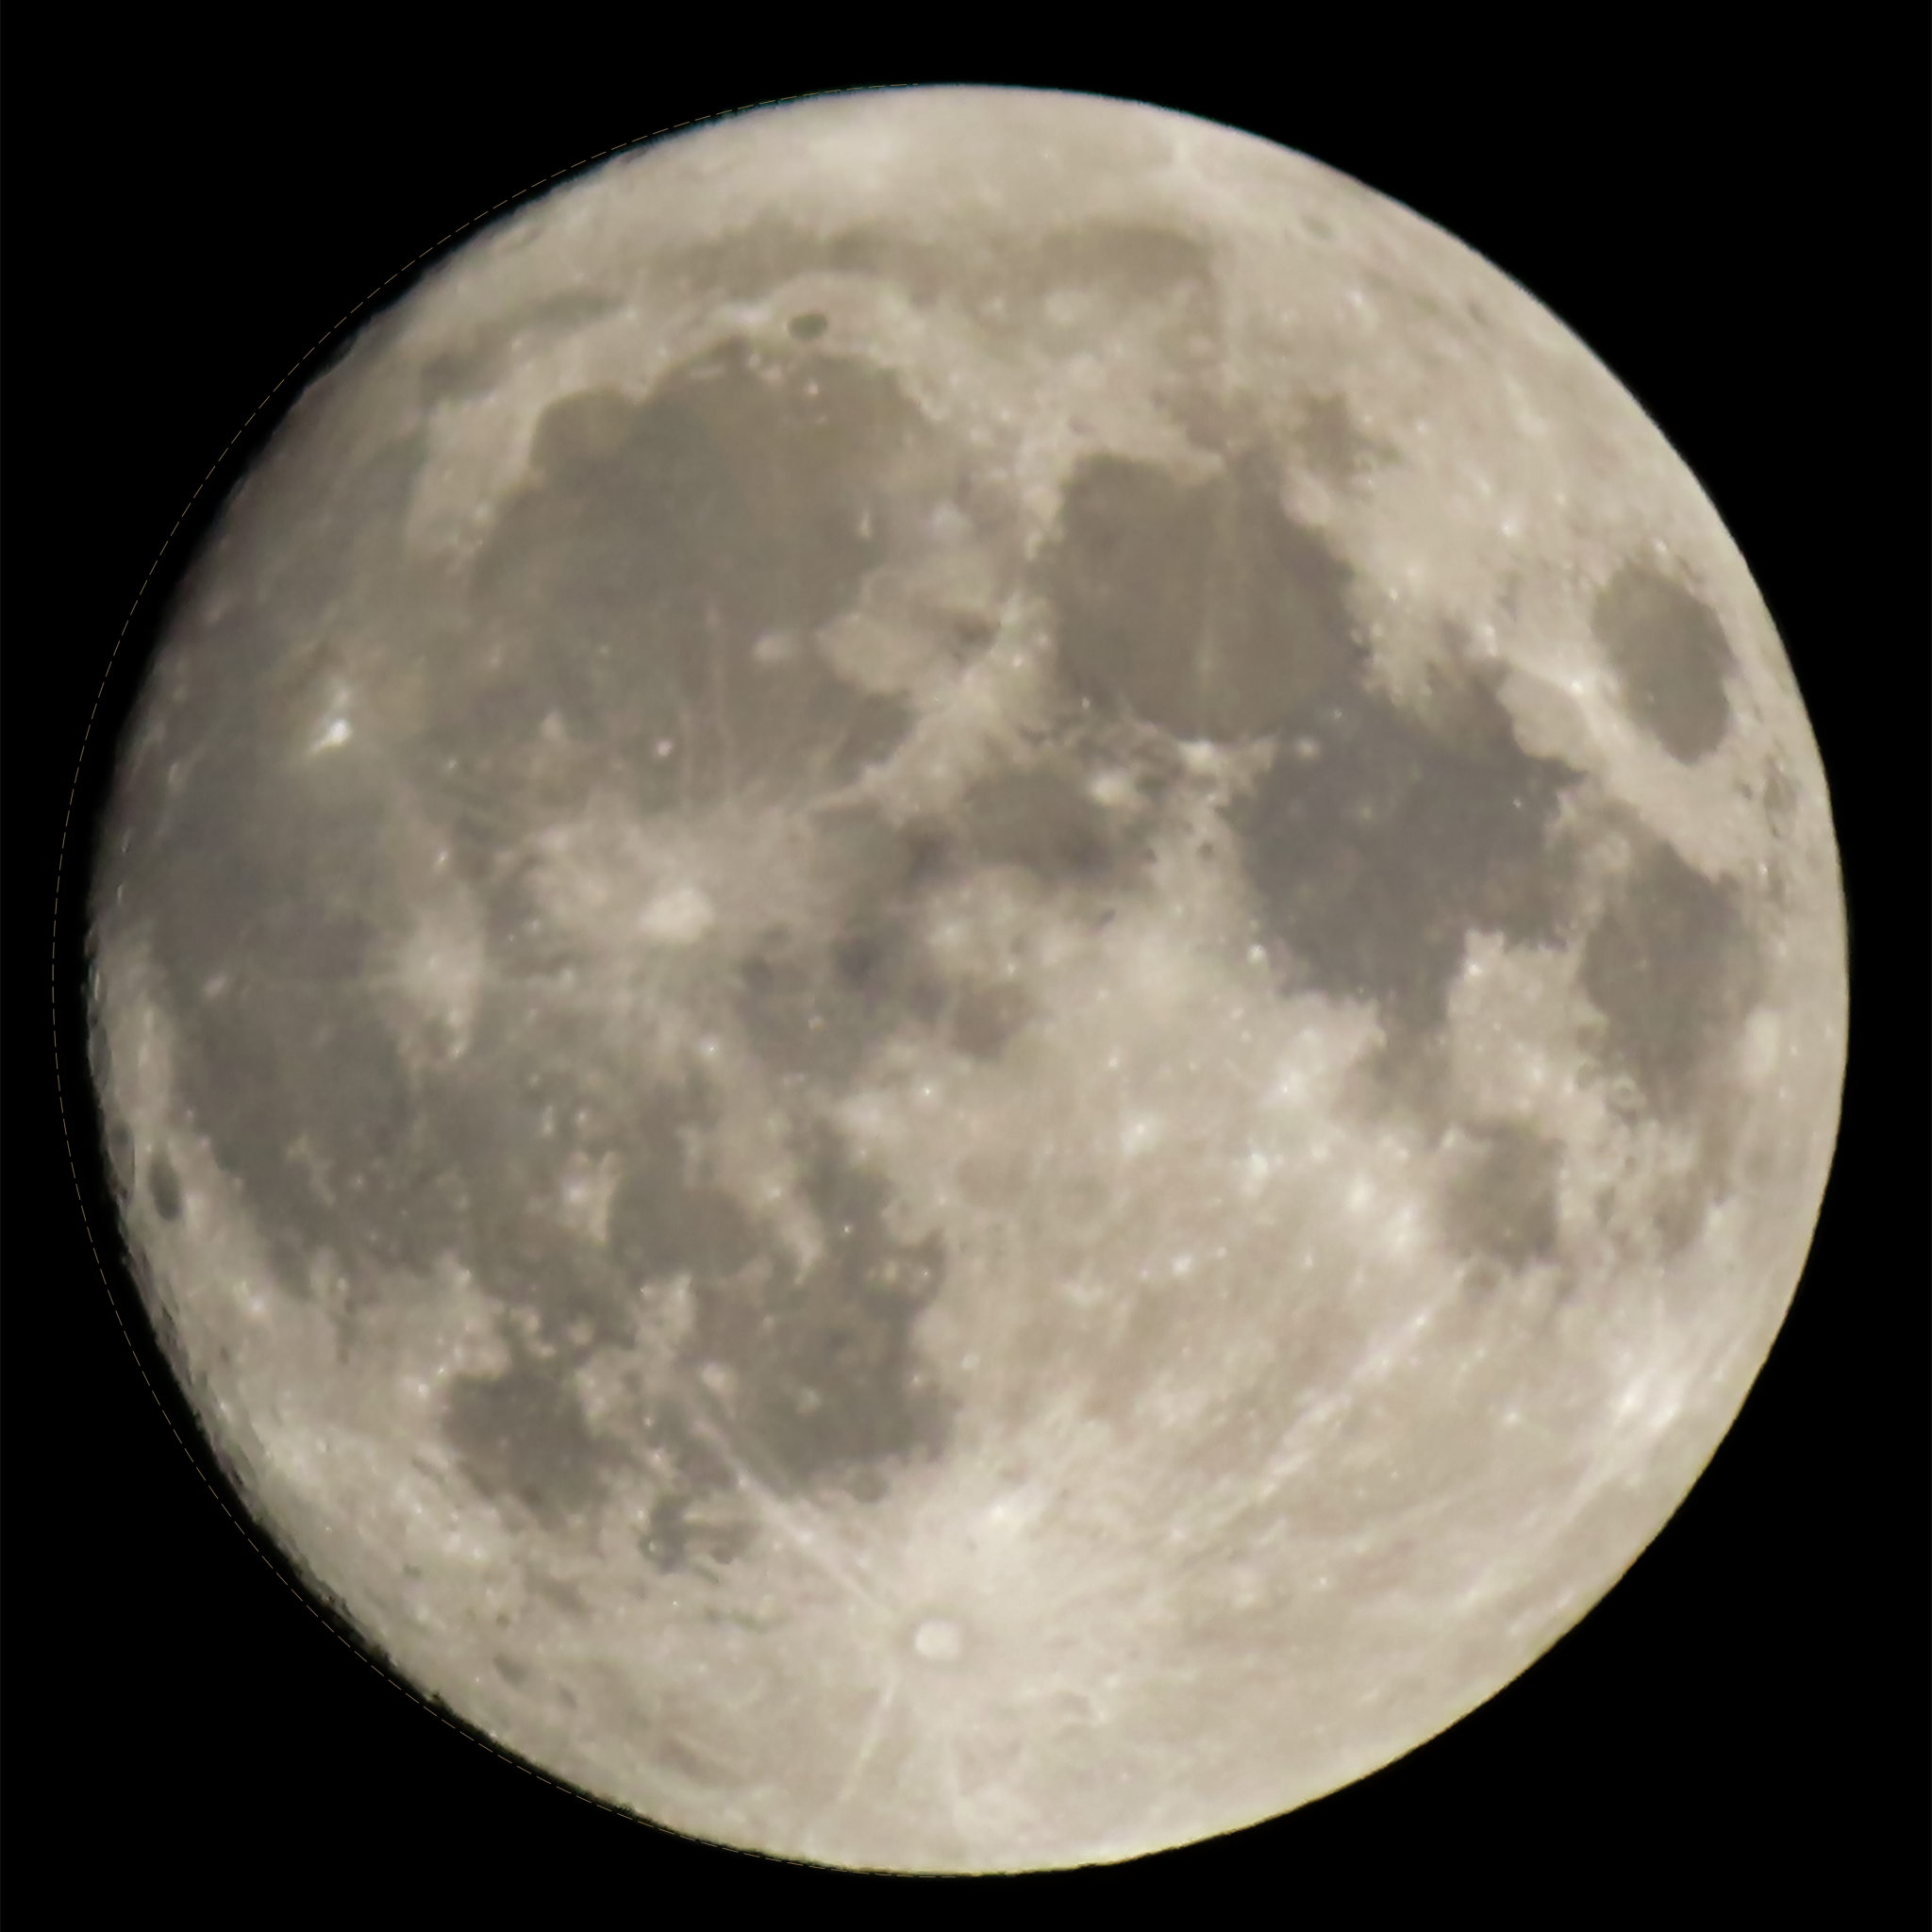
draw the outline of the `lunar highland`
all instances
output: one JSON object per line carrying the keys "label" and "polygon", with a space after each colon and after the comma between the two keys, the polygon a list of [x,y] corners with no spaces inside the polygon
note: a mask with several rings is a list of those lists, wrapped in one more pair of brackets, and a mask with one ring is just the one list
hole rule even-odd
{"label": "lunar highland", "polygon": [[1806,1259],[1832,1154],[1846,1046],[1845,925],[1828,793],[1800,692],[1745,560],[1663,434],[1580,341],[1499,271],[1411,212],[1305,157],[1181,115],[1092,96],[946,87],[836,96],[736,116],[621,157],[485,230],[360,331],[296,402],[185,578],[125,741],[93,879],[92,1056],[147,1308],[240,1493],[375,1652],[508,1750],[602,1800],[709,1842],[845,1868],[989,1874],[1124,1859],[1269,1819],[1366,1775],[1457,1721],[1526,1668],[1617,1581],[1697,1480],[1767,1357]]}

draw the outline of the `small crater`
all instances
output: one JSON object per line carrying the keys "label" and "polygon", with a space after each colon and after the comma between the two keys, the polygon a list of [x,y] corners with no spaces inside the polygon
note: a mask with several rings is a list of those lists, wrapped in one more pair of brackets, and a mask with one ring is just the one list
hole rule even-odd
{"label": "small crater", "polygon": [[505,1682],[513,1688],[520,1688],[529,1681],[531,1673],[528,1667],[499,1653],[492,1659],[493,1666]]}
{"label": "small crater", "polygon": [[945,1618],[928,1618],[918,1624],[911,1635],[911,1648],[918,1657],[928,1663],[944,1665],[957,1663],[962,1659],[966,1647],[964,1631],[958,1622]]}
{"label": "small crater", "polygon": [[165,1152],[158,1152],[149,1165],[148,1177],[150,1196],[156,1210],[163,1220],[171,1223],[179,1219],[183,1207],[183,1194],[178,1177]]}
{"label": "small crater", "polygon": [[951,1016],[950,1036],[954,1044],[968,1057],[984,1061],[995,1060],[1032,1015],[1032,1002],[1022,987],[1013,984],[997,983],[972,986],[958,998]]}
{"label": "small crater", "polygon": [[815,341],[825,334],[829,326],[828,319],[822,313],[811,312],[793,316],[788,325],[788,331],[793,339],[802,341]]}

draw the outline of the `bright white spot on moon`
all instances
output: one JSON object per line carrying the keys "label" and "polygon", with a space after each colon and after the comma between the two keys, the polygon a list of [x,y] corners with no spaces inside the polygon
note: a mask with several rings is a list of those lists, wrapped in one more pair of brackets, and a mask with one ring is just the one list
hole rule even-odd
{"label": "bright white spot on moon", "polygon": [[918,1625],[913,1636],[913,1647],[919,1656],[930,1662],[950,1663],[958,1661],[964,1653],[964,1633],[957,1623],[943,1619],[927,1619]]}
{"label": "bright white spot on moon", "polygon": [[710,900],[698,887],[687,885],[674,889],[652,899],[639,917],[639,930],[645,938],[673,945],[689,945],[705,935],[715,923],[715,912]]}
{"label": "bright white spot on moon", "polygon": [[754,661],[766,665],[778,665],[792,662],[800,655],[800,643],[796,637],[786,633],[766,633],[758,639],[753,647]]}
{"label": "bright white spot on moon", "polygon": [[1759,1008],[1751,1015],[1746,1026],[1741,1055],[1741,1074],[1753,1085],[1760,1085],[1775,1067],[1782,1044],[1780,1024],[1776,1014],[1766,1008]]}
{"label": "bright white spot on moon", "polygon": [[906,1872],[1016,1871],[1123,1858],[1235,1828],[1323,1796],[1413,1748],[1509,1682],[1615,1581],[1695,1481],[1765,1357],[1804,1259],[1831,1154],[1844,1034],[1843,913],[1825,781],[1764,602],[1693,478],[1615,379],[1520,289],[1414,216],[1295,156],[1174,115],[1079,96],[940,88],[752,112],[616,159],[450,257],[296,404],[226,521],[128,738],[96,907],[96,1069],[147,1292],[253,1505],[395,1667],[549,1774],[695,1836],[784,1857]]}

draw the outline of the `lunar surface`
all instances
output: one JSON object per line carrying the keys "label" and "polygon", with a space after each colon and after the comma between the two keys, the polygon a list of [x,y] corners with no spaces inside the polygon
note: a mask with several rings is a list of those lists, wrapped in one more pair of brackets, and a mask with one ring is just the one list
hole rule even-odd
{"label": "lunar surface", "polygon": [[1514,1678],[1608,1590],[1689,1491],[1763,1364],[1806,1258],[1835,1140],[1846,1034],[1845,927],[1828,793],[1799,691],[1744,560],[1662,433],[1576,338],[1491,264],[1369,188],[1254,138],[1127,102],[1018,91],[914,88],[748,112],[619,158],[481,233],[361,332],[295,404],[184,580],[126,738],[93,875],[92,1052],[129,1243],[152,1316],[242,1495],[306,1577],[399,1673],[546,1774],[682,1834],[787,1858],[895,1872],[1001,1872],[1125,1859],[1278,1816],[1410,1751]]}

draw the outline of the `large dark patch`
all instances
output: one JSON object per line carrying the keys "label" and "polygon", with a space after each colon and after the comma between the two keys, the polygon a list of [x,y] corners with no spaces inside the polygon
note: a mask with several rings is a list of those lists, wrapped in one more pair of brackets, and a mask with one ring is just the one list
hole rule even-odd
{"label": "large dark patch", "polygon": [[1061,665],[1078,692],[1092,703],[1117,706],[1186,740],[1233,741],[1275,730],[1344,674],[1352,661],[1349,621],[1343,599],[1347,572],[1316,537],[1288,521],[1266,463],[1247,457],[1202,483],[1186,483],[1156,465],[1107,454],[1084,458],[1066,486],[1058,527],[1041,560],[1041,586],[1053,610]]}
{"label": "large dark patch", "polygon": [[1703,877],[1665,843],[1647,840],[1636,862],[1619,883],[1584,948],[1581,972],[1583,990],[1603,1017],[1600,1052],[1607,1064],[1630,1076],[1660,1117],[1682,1119],[1692,1114],[1707,1098],[1714,1061],[1733,1043],[1737,1029],[1757,998],[1763,970],[1757,948],[1734,890]]}
{"label": "large dark patch", "polygon": [[230,741],[208,746],[178,790],[163,838],[144,862],[139,883],[177,1033],[175,1074],[183,1103],[223,1168],[243,1183],[287,1278],[302,1279],[308,1251],[363,1225],[401,1225],[410,1193],[411,1100],[403,1065],[363,978],[387,924],[402,916],[382,851],[385,808],[364,774],[349,759],[299,774],[275,770],[271,746]]}
{"label": "large dark patch", "polygon": [[1599,593],[1591,612],[1592,631],[1616,671],[1626,709],[1676,760],[1689,763],[1713,751],[1725,736],[1731,714],[1724,678],[1733,660],[1728,641],[1713,611],[1690,591],[1643,562],[1624,564]]}
{"label": "large dark patch", "polygon": [[1104,810],[1067,775],[1041,769],[1003,772],[982,781],[965,798],[957,828],[966,848],[979,864],[1021,866],[1055,886],[1097,880],[1115,859],[1113,832]]}
{"label": "large dark patch", "polygon": [[[391,814],[383,773],[361,739],[314,759],[306,756],[341,668],[321,618],[349,581],[379,580],[395,563],[396,537],[424,447],[413,438],[379,450],[362,466],[316,479],[288,454],[329,442],[306,420],[232,506],[222,530],[228,554],[197,566],[180,608],[197,621],[158,664],[126,748],[93,904],[104,928],[144,927],[176,1032],[175,1068],[181,1103],[223,1168],[245,1185],[286,1279],[302,1281],[309,1253],[365,1214],[399,1213],[408,1190],[409,1106],[402,1065],[363,984],[375,946],[407,916],[383,846]],[[266,549],[259,518],[292,520],[304,541]],[[237,593],[217,622],[206,615],[228,570]]]}
{"label": "large dark patch", "polygon": [[949,986],[918,938],[913,910],[921,894],[939,882],[986,865],[1021,867],[1051,886],[1069,890],[1118,883],[1137,860],[1122,851],[1106,813],[1065,771],[1042,767],[999,770],[971,788],[953,813],[896,828],[868,811],[845,809],[821,818],[817,866],[841,912],[829,937],[776,926],[758,936],[734,972],[736,1009],[758,1056],[786,1084],[815,1083],[835,1088],[851,1080],[870,1052],[905,1024],[943,1024],[961,1051],[990,1058],[1026,1018],[1025,1004],[1008,988]]}
{"label": "large dark patch", "polygon": [[843,780],[895,743],[908,721],[899,704],[846,686],[808,652],[759,662],[753,648],[765,633],[805,634],[852,604],[866,572],[886,556],[911,460],[931,444],[925,420],[888,375],[863,362],[809,353],[760,369],[747,344],[737,341],[689,364],[641,405],[603,391],[568,397],[546,410],[535,437],[534,483],[507,508],[474,572],[473,603],[485,646],[467,645],[439,715],[453,756],[472,766],[494,745],[527,746],[549,713],[625,778],[644,808],[704,801],[743,790],[771,798]]}
{"label": "large dark patch", "polygon": [[811,1080],[836,1085],[851,1078],[870,1050],[909,1016],[931,1017],[939,998],[935,978],[910,929],[896,919],[877,917],[854,921],[829,946],[776,928],[758,941],[737,971],[737,1008],[758,1055],[784,1079]]}
{"label": "large dark patch", "polygon": [[690,1132],[705,1117],[689,1097],[659,1089],[647,1101],[622,1142],[624,1177],[612,1204],[608,1232],[608,1257],[621,1281],[628,1287],[688,1274],[702,1282],[729,1275],[755,1258],[760,1249],[758,1229],[733,1197],[708,1184],[693,1166]]}
{"label": "large dark patch", "polygon": [[[595,1506],[610,1450],[589,1431],[568,1376],[592,1347],[627,1345],[634,1322],[661,1320],[671,1295],[685,1295],[691,1318],[671,1376],[635,1381],[628,1408],[606,1425],[653,1474],[660,1491],[641,1547],[661,1570],[724,1561],[744,1548],[750,1533],[737,1467],[786,1491],[830,1481],[863,1496],[883,1492],[889,1463],[944,1445],[947,1406],[914,1348],[912,1324],[942,1281],[943,1257],[937,1241],[902,1242],[888,1230],[884,1185],[853,1164],[834,1135],[814,1129],[801,1141],[805,1194],[825,1239],[821,1257],[806,1269],[703,1171],[701,1129],[709,1114],[699,1094],[663,1088],[645,1095],[622,1120],[595,1103],[595,1082],[559,1076],[587,1100],[570,1132],[545,1133],[543,1109],[507,1081],[493,1120],[475,1130],[467,1156],[473,1186],[465,1252],[493,1296],[537,1319],[527,1328],[507,1328],[519,1353],[507,1375],[459,1384],[444,1417],[444,1434],[481,1490],[515,1496],[551,1522]],[[613,1147],[623,1172],[603,1246],[566,1234],[544,1212],[572,1145]]]}
{"label": "large dark patch", "polygon": [[[543,1041],[522,975],[552,973],[535,909],[502,862],[512,841],[599,783],[625,786],[645,809],[715,798],[728,789],[790,799],[849,776],[893,743],[907,721],[899,706],[848,688],[804,652],[774,664],[753,658],[763,632],[807,630],[847,606],[925,487],[944,482],[924,418],[878,370],[805,350],[766,371],[737,342],[682,368],[648,404],[594,392],[564,399],[539,425],[532,485],[508,506],[468,584],[430,584],[396,548],[423,447],[411,441],[319,483],[283,459],[242,510],[234,556],[260,565],[224,624],[163,666],[176,697],[151,708],[149,741],[124,806],[132,889],[116,917],[149,918],[180,1038],[182,1098],[223,1167],[242,1182],[291,1283],[324,1244],[355,1274],[365,1258],[421,1270],[476,1238],[486,1277],[514,1280],[559,1265],[536,1220],[503,1205],[552,1181],[567,1140],[540,1138],[536,1122],[602,1078],[603,1046],[581,1032]],[[396,788],[404,782],[448,833],[453,858],[482,903],[494,968],[467,1062],[413,1078],[406,1070],[370,980],[416,915],[395,855]],[[334,640],[343,587],[373,585],[390,600],[404,681],[423,693],[425,741],[398,744],[379,689],[351,691],[352,739],[318,757],[309,748],[349,661]],[[826,984],[874,1009],[880,997],[859,937]],[[325,425],[308,426],[318,462],[333,454]],[[601,1131],[622,1137],[618,1116],[605,1105]]]}
{"label": "large dark patch", "polygon": [[567,1363],[541,1361],[518,1350],[509,1370],[492,1378],[465,1377],[451,1390],[442,1424],[443,1433],[475,1485],[487,1495],[513,1497],[552,1527],[593,1507],[602,1488],[601,1454],[569,1379]]}
{"label": "large dark patch", "polygon": [[1428,729],[1357,682],[1332,689],[1301,719],[1255,793],[1230,813],[1241,839],[1262,921],[1288,946],[1314,990],[1379,1004],[1387,1021],[1415,1032],[1440,1024],[1472,929],[1494,931],[1518,943],[1551,938],[1560,930],[1573,868],[1549,841],[1560,793],[1577,776],[1564,766],[1523,752],[1499,702],[1483,686],[1471,684],[1449,711],[1455,729]]}
{"label": "large dark patch", "polygon": [[1449,1187],[1447,1206],[1450,1235],[1465,1249],[1513,1270],[1555,1256],[1558,1232],[1557,1185],[1561,1163],[1561,1146],[1520,1121],[1484,1122],[1468,1130],[1471,1147]]}
{"label": "large dark patch", "polygon": [[803,1148],[805,1190],[824,1236],[824,1252],[803,1273],[774,1253],[764,1265],[702,1285],[691,1360],[723,1365],[731,1373],[731,1393],[723,1399],[730,1428],[762,1471],[788,1488],[831,1479],[869,1494],[880,1488],[880,1463],[920,1452],[937,1453],[946,1440],[948,1416],[942,1393],[916,1355],[912,1324],[943,1283],[943,1254],[936,1238],[910,1244],[895,1240],[886,1224],[887,1191],[881,1182],[854,1164],[829,1130],[814,1129]]}

